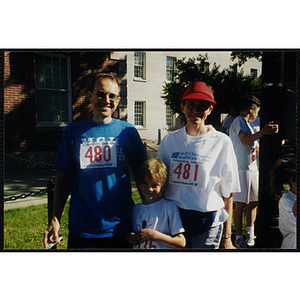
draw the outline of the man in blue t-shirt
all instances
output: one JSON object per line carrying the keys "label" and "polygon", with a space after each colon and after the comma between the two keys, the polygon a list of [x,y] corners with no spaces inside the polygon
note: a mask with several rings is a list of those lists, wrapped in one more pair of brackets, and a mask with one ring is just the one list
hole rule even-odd
{"label": "man in blue t-shirt", "polygon": [[58,241],[61,215],[67,199],[71,190],[69,214],[69,228],[68,249],[77,248],[129,248],[133,247],[126,241],[126,234],[131,231],[131,210],[134,204],[131,197],[131,185],[128,167],[129,165],[136,174],[147,157],[145,148],[135,127],[129,123],[111,118],[120,100],[119,94],[120,88],[117,78],[109,74],[102,74],[96,77],[88,91],[88,98],[91,103],[93,114],[92,118],[69,124],[64,131],[60,142],[54,167],[58,172],[55,183],[53,213],[52,220],[44,235],[44,247],[47,248],[49,242]]}

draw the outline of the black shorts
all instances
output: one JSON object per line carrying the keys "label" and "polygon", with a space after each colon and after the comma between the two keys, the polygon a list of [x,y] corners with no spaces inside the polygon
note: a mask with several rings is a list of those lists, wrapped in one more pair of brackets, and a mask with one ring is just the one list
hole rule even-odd
{"label": "black shorts", "polygon": [[121,250],[124,249],[132,249],[133,247],[126,239],[126,235],[120,235],[112,237],[104,238],[88,238],[76,236],[70,233],[69,232],[68,243],[68,249],[104,249],[102,250],[109,249]]}

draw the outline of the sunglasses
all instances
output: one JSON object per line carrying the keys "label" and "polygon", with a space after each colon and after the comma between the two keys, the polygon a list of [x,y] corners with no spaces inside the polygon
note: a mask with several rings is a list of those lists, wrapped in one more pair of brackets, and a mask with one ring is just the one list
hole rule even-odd
{"label": "sunglasses", "polygon": [[100,91],[97,92],[93,91],[93,93],[95,93],[97,97],[103,100],[106,99],[107,94],[108,95],[110,100],[113,101],[117,101],[119,97],[118,95],[111,93],[107,93]]}
{"label": "sunglasses", "polygon": [[195,109],[199,110],[203,110],[204,108],[204,110],[208,109],[211,105],[211,103],[206,101],[201,101],[199,104],[194,102],[188,102],[186,103],[186,107],[191,110]]}

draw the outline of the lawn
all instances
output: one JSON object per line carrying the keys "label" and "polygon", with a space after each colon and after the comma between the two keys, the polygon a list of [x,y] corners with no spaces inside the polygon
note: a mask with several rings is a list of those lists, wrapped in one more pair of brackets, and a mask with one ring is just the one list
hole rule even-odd
{"label": "lawn", "polygon": [[[43,204],[41,205],[35,205],[23,208],[9,209],[11,210],[4,211],[4,250],[30,250],[43,249],[43,234],[47,226],[48,214],[47,204]],[[68,217],[69,201],[67,201],[61,220],[61,228],[59,233],[63,236],[63,241],[57,245],[57,249],[67,249],[68,231]],[[135,203],[137,203],[141,201],[138,191],[134,190],[132,195]],[[232,221],[232,233],[235,234],[234,225]],[[247,230],[243,227],[243,231]]]}
{"label": "lawn", "polygon": [[[12,209],[4,211],[4,245],[3,243],[4,250],[10,250],[14,249],[23,250],[29,249],[33,250],[40,249],[44,249],[43,244],[43,234],[46,228],[47,230],[48,211],[47,204],[40,205],[34,205],[23,208]],[[67,249],[68,233],[68,219],[69,201],[67,201],[61,220],[61,227],[59,234],[63,236],[63,241],[57,245],[57,249]],[[133,191],[133,199],[136,204],[141,201],[138,191]]]}

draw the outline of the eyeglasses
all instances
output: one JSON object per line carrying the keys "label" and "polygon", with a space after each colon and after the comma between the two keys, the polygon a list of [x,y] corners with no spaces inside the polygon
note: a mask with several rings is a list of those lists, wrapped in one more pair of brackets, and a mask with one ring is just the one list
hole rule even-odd
{"label": "eyeglasses", "polygon": [[102,91],[98,91],[98,92],[93,91],[93,94],[94,92],[97,96],[99,98],[103,100],[104,98],[105,100],[107,95],[108,95],[110,100],[113,101],[117,101],[119,97],[118,95],[111,93],[106,93]]}
{"label": "eyeglasses", "polygon": [[207,101],[201,101],[199,104],[194,102],[188,102],[186,103],[186,107],[191,110],[195,109],[200,110],[207,110],[211,105],[211,103]]}

